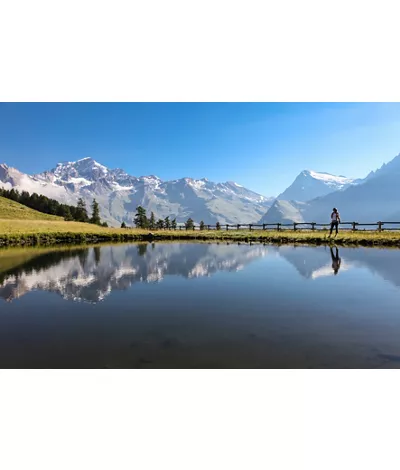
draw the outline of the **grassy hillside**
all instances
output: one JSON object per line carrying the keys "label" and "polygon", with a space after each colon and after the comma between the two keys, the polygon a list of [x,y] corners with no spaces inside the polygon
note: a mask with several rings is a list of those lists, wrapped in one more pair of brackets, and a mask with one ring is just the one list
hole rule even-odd
{"label": "grassy hillside", "polygon": [[62,221],[63,219],[59,217],[42,213],[32,209],[28,207],[6,198],[0,197],[0,219],[4,219],[13,220],[17,219],[22,220],[45,220]]}
{"label": "grassy hillside", "polygon": [[92,224],[76,222],[67,222],[59,218],[55,220],[33,220],[0,219],[0,246],[9,245],[28,245],[62,243],[69,244],[74,243],[108,241],[117,241],[140,240],[146,231],[106,228]]}

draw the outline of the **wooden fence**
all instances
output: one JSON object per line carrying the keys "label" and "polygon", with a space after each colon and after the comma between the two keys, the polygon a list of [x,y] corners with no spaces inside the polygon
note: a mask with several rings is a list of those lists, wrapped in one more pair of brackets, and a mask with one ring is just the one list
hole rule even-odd
{"label": "wooden fence", "polygon": [[[220,224],[219,230],[247,230],[251,231],[256,230],[270,230],[277,231],[292,230],[296,231],[303,230],[309,230],[313,231],[318,230],[326,230],[330,229],[330,223],[321,224],[313,222],[305,223],[290,223],[284,224],[280,223],[252,224]],[[390,230],[400,230],[400,222],[380,222],[382,221],[374,223],[344,222],[340,222],[339,229],[342,230],[352,231],[367,230],[375,230],[379,231]],[[203,230],[217,230],[217,225],[213,225],[205,224]],[[179,225],[176,230],[188,230],[185,226]],[[196,223],[191,230],[200,230],[200,226]],[[376,229],[371,228],[376,226]]]}

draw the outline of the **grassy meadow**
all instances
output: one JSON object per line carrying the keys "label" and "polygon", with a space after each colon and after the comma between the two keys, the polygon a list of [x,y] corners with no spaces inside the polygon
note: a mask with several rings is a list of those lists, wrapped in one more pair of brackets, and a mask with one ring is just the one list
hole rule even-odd
{"label": "grassy meadow", "polygon": [[[138,241],[148,239],[149,230],[134,229],[108,228],[86,223],[64,221],[62,218],[41,213],[13,201],[0,197],[0,246],[21,245],[37,245],[86,243],[112,241]],[[237,242],[290,243],[327,244],[334,243],[338,245],[389,246],[400,247],[400,232],[390,231],[342,231],[335,237],[328,237],[328,231],[297,230],[272,231],[254,230],[221,230],[208,231],[190,230],[152,230],[155,240],[221,240]],[[0,258],[0,262],[6,261]]]}
{"label": "grassy meadow", "polygon": [[42,213],[32,209],[28,207],[6,198],[0,197],[0,219],[7,219],[14,220],[12,219],[29,220],[42,220],[63,221],[63,219],[59,217]]}
{"label": "grassy meadow", "polygon": [[[209,231],[163,230],[152,230],[155,240],[217,240],[239,242],[290,243],[328,244],[333,243],[338,245],[391,246],[400,246],[400,233],[396,232],[359,231],[353,232],[348,231],[339,233],[336,237],[328,237],[327,231],[297,231],[287,230],[283,231],[241,230],[213,230]],[[20,220],[0,219],[0,245],[25,245],[68,243],[83,243],[107,241],[123,241],[144,240],[148,238],[149,230],[134,229],[106,228],[90,224],[74,222],[67,222],[60,220]]]}

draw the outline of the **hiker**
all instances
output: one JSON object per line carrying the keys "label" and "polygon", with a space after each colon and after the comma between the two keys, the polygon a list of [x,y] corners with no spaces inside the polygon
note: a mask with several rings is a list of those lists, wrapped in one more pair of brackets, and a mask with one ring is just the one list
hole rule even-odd
{"label": "hiker", "polygon": [[333,207],[333,211],[331,215],[331,224],[329,237],[330,236],[332,235],[333,228],[335,228],[336,232],[336,233],[335,237],[338,233],[338,226],[340,222],[340,215],[337,209]]}
{"label": "hiker", "polygon": [[338,275],[337,274],[340,268],[341,263],[341,259],[339,256],[339,251],[337,247],[335,247],[336,249],[336,254],[333,253],[333,250],[331,246],[330,248],[332,263],[332,268],[334,272],[334,275]]}

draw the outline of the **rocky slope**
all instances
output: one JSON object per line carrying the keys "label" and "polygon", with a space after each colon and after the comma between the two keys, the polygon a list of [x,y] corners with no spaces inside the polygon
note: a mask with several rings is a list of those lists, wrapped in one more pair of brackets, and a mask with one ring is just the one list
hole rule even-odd
{"label": "rocky slope", "polygon": [[[334,206],[338,208],[343,222],[375,223],[379,221],[391,222],[400,220],[400,154],[377,170],[369,174],[365,179],[353,180],[342,180],[343,185],[338,184],[338,180],[335,176],[335,183],[331,188],[335,187],[337,189],[324,194],[320,194],[309,200],[303,201],[295,200],[282,200],[282,197],[309,195],[303,197],[303,200],[313,192],[298,194],[298,183],[294,184],[280,195],[271,207],[261,219],[262,223],[267,222],[309,222],[326,223],[330,221],[330,214]],[[317,186],[315,182],[309,185],[315,190]]]}
{"label": "rocky slope", "polygon": [[81,196],[89,207],[94,197],[99,202],[101,218],[112,225],[120,225],[122,221],[132,226],[137,205],[143,205],[149,214],[152,210],[157,218],[164,218],[168,216],[172,219],[176,217],[178,222],[184,222],[191,216],[197,223],[201,220],[212,225],[217,221],[221,223],[255,223],[272,204],[273,199],[263,196],[245,188],[234,182],[214,183],[205,179],[198,180],[190,178],[184,178],[171,181],[163,181],[156,176],[135,177],[128,174],[123,169],[109,169],[89,157],[74,162],[59,163],[54,169],[33,176],[25,174],[4,164],[0,164],[0,186],[9,189],[13,188],[38,193],[65,203],[75,204]]}

